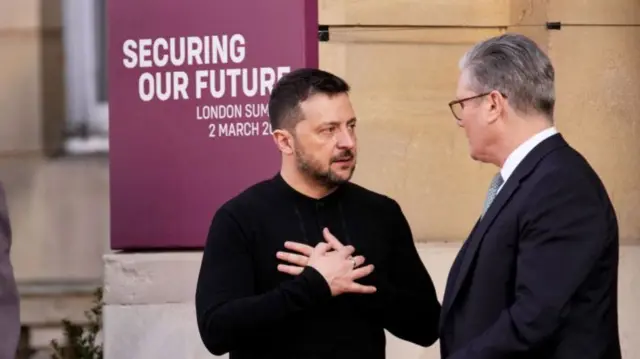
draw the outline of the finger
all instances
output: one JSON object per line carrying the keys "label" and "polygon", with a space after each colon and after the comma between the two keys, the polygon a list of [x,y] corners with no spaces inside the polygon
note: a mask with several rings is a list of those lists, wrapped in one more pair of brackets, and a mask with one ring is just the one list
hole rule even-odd
{"label": "finger", "polygon": [[323,235],[325,239],[334,249],[338,250],[344,247],[344,245],[330,232],[328,228],[324,228],[323,231]]}
{"label": "finger", "polygon": [[365,260],[364,256],[357,256],[352,259],[355,261],[355,267],[358,267],[364,264]]}
{"label": "finger", "polygon": [[276,253],[277,258],[284,261],[300,266],[304,266],[306,265],[308,261],[308,257],[301,255],[279,251],[279,252]]}
{"label": "finger", "polygon": [[314,248],[308,245],[300,243],[288,241],[289,242],[285,242],[284,246],[288,249],[306,255],[307,257],[310,256],[313,251]]}
{"label": "finger", "polygon": [[345,288],[345,292],[361,294],[371,294],[376,292],[377,288],[374,286],[368,286],[357,283],[351,283]]}
{"label": "finger", "polygon": [[328,244],[323,242],[321,242],[317,244],[314,249],[314,252],[319,254],[320,255],[324,255],[330,248]]}
{"label": "finger", "polygon": [[337,251],[345,258],[346,258],[350,256],[355,252],[355,248],[353,246],[347,245],[349,246],[344,246],[340,249]]}
{"label": "finger", "polygon": [[296,266],[280,264],[277,267],[278,271],[292,275],[298,275],[302,272],[304,268]]}
{"label": "finger", "polygon": [[356,280],[364,277],[372,273],[374,269],[374,268],[373,264],[369,264],[369,265],[362,267],[356,269],[351,272],[349,276],[352,280]]}

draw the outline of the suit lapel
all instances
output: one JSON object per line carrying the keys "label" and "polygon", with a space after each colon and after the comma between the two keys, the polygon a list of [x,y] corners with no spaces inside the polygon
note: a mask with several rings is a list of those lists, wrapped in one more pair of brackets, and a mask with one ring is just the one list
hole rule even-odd
{"label": "suit lapel", "polygon": [[563,145],[567,145],[560,134],[556,134],[543,141],[527,155],[504,185],[485,214],[475,226],[465,244],[467,248],[456,261],[461,261],[456,274],[452,272],[452,276],[446,288],[440,325],[442,327],[447,316],[472,266],[485,235],[491,225],[510,199],[520,186],[521,182],[530,174],[544,156],[553,150]]}
{"label": "suit lapel", "polygon": [[469,240],[468,248],[461,263],[459,274],[453,287],[452,301],[459,290],[462,283],[465,278],[481,244],[485,233],[503,208],[506,202],[509,200],[520,184],[514,177],[513,180],[508,181],[496,197],[494,201],[489,208],[470,237]]}
{"label": "suit lapel", "polygon": [[[480,217],[476,222],[470,233],[469,237],[464,241],[451,267],[450,272],[447,279],[443,301],[443,313],[446,312],[451,302],[451,297],[453,285],[458,277],[460,272],[460,263],[464,257],[470,242],[470,237],[472,236],[481,220]],[[444,323],[445,316],[441,314],[440,319],[440,329],[441,331]]]}
{"label": "suit lapel", "polygon": [[[456,276],[452,279],[451,288],[447,288],[446,299],[443,310],[444,315],[448,312],[456,297],[469,271],[486,232],[506,203],[519,186],[519,181],[510,178],[495,198],[493,202],[483,217],[479,221],[477,225],[470,235],[465,244],[467,248],[459,259],[460,263]],[[443,315],[441,327],[445,319]]]}

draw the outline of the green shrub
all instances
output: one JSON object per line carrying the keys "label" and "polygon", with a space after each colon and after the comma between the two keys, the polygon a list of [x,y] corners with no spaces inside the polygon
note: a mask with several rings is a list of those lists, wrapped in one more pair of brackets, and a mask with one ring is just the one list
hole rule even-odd
{"label": "green shrub", "polygon": [[65,339],[65,343],[61,344],[56,340],[51,341],[51,345],[53,352],[52,359],[103,359],[103,349],[102,344],[97,344],[97,338],[102,328],[102,311],[103,307],[102,298],[102,288],[98,288],[94,293],[94,306],[89,310],[84,312],[87,320],[87,325],[82,325],[76,324],[68,320],[62,320]]}

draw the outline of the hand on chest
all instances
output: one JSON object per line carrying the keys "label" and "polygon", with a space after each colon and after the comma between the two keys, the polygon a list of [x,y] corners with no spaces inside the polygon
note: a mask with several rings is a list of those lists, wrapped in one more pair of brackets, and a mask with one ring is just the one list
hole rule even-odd
{"label": "hand on chest", "polygon": [[327,242],[323,235],[323,229],[327,228],[332,233],[342,245],[352,245],[355,249],[353,256],[364,256],[367,264],[373,264],[378,268],[382,268],[389,253],[390,232],[383,220],[376,220],[370,216],[348,214],[350,213],[338,206],[319,205],[294,208],[292,214],[278,220],[278,226],[264,226],[264,232],[255,233],[256,237],[254,249],[256,258],[262,258],[260,265],[261,269],[269,271],[276,270],[277,265],[283,262],[275,256],[280,251],[293,252],[285,247],[285,242],[294,242],[310,247],[314,247],[321,242]]}

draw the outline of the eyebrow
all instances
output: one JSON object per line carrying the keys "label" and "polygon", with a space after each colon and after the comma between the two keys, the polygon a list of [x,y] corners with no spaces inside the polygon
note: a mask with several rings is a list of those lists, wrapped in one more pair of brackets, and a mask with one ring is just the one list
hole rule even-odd
{"label": "eyebrow", "polygon": [[[321,126],[334,125],[339,125],[343,122],[337,121],[332,121],[328,122],[321,124]],[[357,121],[357,119],[355,116],[347,121],[347,124],[352,123]]]}

